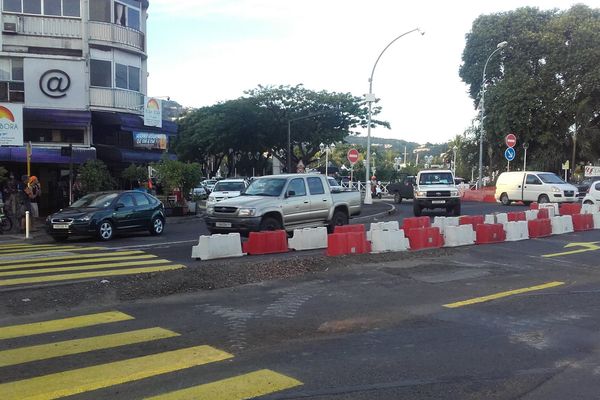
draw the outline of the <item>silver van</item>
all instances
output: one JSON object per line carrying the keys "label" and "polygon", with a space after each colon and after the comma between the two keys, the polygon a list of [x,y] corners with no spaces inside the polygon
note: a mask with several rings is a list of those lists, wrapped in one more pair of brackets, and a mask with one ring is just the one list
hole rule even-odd
{"label": "silver van", "polygon": [[530,204],[531,202],[546,203],[578,202],[578,189],[574,186],[567,183],[555,174],[550,172],[530,171],[518,171],[516,172],[505,172],[500,175],[496,183],[495,199],[505,205],[515,201],[522,201],[526,204]]}

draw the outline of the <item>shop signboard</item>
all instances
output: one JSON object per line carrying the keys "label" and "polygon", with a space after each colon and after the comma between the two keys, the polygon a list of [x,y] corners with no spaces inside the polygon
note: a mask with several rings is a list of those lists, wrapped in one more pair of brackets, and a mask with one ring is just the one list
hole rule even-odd
{"label": "shop signboard", "polygon": [[0,146],[23,146],[23,104],[7,103],[0,103]]}
{"label": "shop signboard", "polygon": [[87,79],[85,71],[85,61],[79,61],[25,58],[24,63],[25,106],[29,108],[58,109],[68,109],[83,110],[87,109],[89,100],[86,96],[85,84]]}
{"label": "shop signboard", "polygon": [[162,102],[160,99],[144,96],[144,125],[147,126],[159,127],[162,128]]}
{"label": "shop signboard", "polygon": [[134,146],[136,148],[148,149],[159,150],[167,150],[167,135],[165,134],[152,133],[140,132],[133,132]]}

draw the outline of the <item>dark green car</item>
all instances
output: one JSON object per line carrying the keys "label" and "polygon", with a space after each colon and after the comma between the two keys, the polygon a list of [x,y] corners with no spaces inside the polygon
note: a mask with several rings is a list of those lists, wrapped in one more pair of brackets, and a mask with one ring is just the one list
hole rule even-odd
{"label": "dark green car", "polygon": [[166,221],[163,204],[156,197],[141,191],[134,190],[132,191],[115,191],[91,193],[78,200],[68,207],[47,217],[46,222],[46,231],[57,241],[64,241],[70,236],[96,236],[101,240],[106,241],[112,239],[115,234],[121,232],[147,230],[153,235],[159,235],[163,233]]}

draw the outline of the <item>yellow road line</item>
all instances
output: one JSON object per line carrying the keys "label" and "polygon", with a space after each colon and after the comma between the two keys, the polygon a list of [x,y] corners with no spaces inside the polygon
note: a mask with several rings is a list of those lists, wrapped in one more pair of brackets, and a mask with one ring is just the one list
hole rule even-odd
{"label": "yellow road line", "polygon": [[0,351],[0,367],[15,365],[29,362],[49,359],[69,355],[79,354],[97,350],[113,348],[133,344],[180,336],[179,334],[162,328],[150,328],[120,333],[51,343],[2,351]]}
{"label": "yellow road line", "polygon": [[288,389],[302,385],[303,383],[297,380],[270,370],[266,369],[198,386],[148,398],[147,400],[195,400],[200,399],[223,400],[236,400],[249,399]]}
{"label": "yellow road line", "polygon": [[564,282],[552,282],[544,284],[525,288],[524,288],[502,292],[490,295],[453,303],[443,305],[444,307],[449,308],[456,308],[468,305],[485,302],[518,294],[550,288],[562,285],[564,285]]}
{"label": "yellow road line", "polygon": [[27,255],[33,255],[51,253],[65,252],[84,251],[88,251],[107,250],[102,247],[74,247],[72,248],[51,249],[45,250],[40,250],[24,252],[20,252],[4,253],[0,254],[0,257]]}
{"label": "yellow road line", "polygon": [[[83,254],[71,255],[60,255],[49,257],[32,258],[32,259],[27,261],[37,262],[57,260],[82,259],[98,257],[107,256],[120,256],[131,255],[144,254],[143,251],[136,250],[134,251],[106,252],[100,253]],[[3,260],[5,261],[0,261],[0,265],[10,264],[15,262],[15,260]]]}
{"label": "yellow road line", "polygon": [[27,336],[63,331],[109,323],[118,322],[135,319],[133,317],[118,311],[105,312],[79,316],[39,322],[2,327],[0,327],[0,339],[8,339]]}
{"label": "yellow road line", "polygon": [[[163,259],[151,260],[146,259],[154,256],[148,255],[139,257],[137,258],[145,258],[145,260],[103,264],[79,265],[64,267],[44,268],[24,270],[15,270],[3,272],[0,272],[0,277],[30,275],[72,271],[72,272],[99,269],[109,269],[130,266],[148,265],[170,263],[171,261]],[[107,260],[96,259],[88,262],[103,262]],[[121,258],[117,257],[117,259],[129,259],[127,258]]]}
{"label": "yellow road line", "polygon": [[26,248],[8,249],[4,249],[0,250],[0,255],[15,253],[25,253],[41,251],[60,251],[73,249],[79,247],[72,245],[67,246],[54,246],[50,247],[40,246],[41,247],[34,246]]}
{"label": "yellow road line", "polygon": [[4,280],[0,280],[0,287],[18,285],[61,281],[114,276],[125,275],[132,275],[136,274],[160,272],[185,268],[185,265],[175,264],[155,267],[127,269],[111,271],[97,271],[81,273],[50,275],[26,278],[20,278]]}
{"label": "yellow road line", "polygon": [[12,243],[10,244],[4,244],[0,245],[0,249],[23,248],[27,248],[35,246],[42,246],[46,247],[51,246],[56,246],[52,244],[40,245],[35,245],[27,243]]}
{"label": "yellow road line", "polygon": [[115,362],[62,372],[8,383],[0,384],[0,398],[4,400],[25,400],[29,399],[46,400],[54,399],[73,395],[129,382],[231,358],[233,355],[208,346],[193,347]]}

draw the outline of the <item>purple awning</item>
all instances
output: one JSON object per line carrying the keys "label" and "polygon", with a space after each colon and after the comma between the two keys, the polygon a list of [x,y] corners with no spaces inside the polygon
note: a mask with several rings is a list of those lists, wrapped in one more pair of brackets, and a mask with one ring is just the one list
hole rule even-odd
{"label": "purple awning", "polygon": [[61,126],[74,127],[86,127],[90,125],[91,121],[91,112],[87,111],[48,109],[33,109],[25,108],[23,111],[23,117],[26,126],[28,122],[44,123]]}
{"label": "purple awning", "polygon": [[[33,146],[32,149],[31,163],[36,164],[69,164],[70,160],[69,156],[61,156],[61,147],[39,147]],[[0,161],[11,162],[26,162],[26,147],[0,147]],[[96,159],[96,149],[92,147],[81,148],[79,147],[73,147],[72,161],[76,164],[81,164],[90,159]]]}

